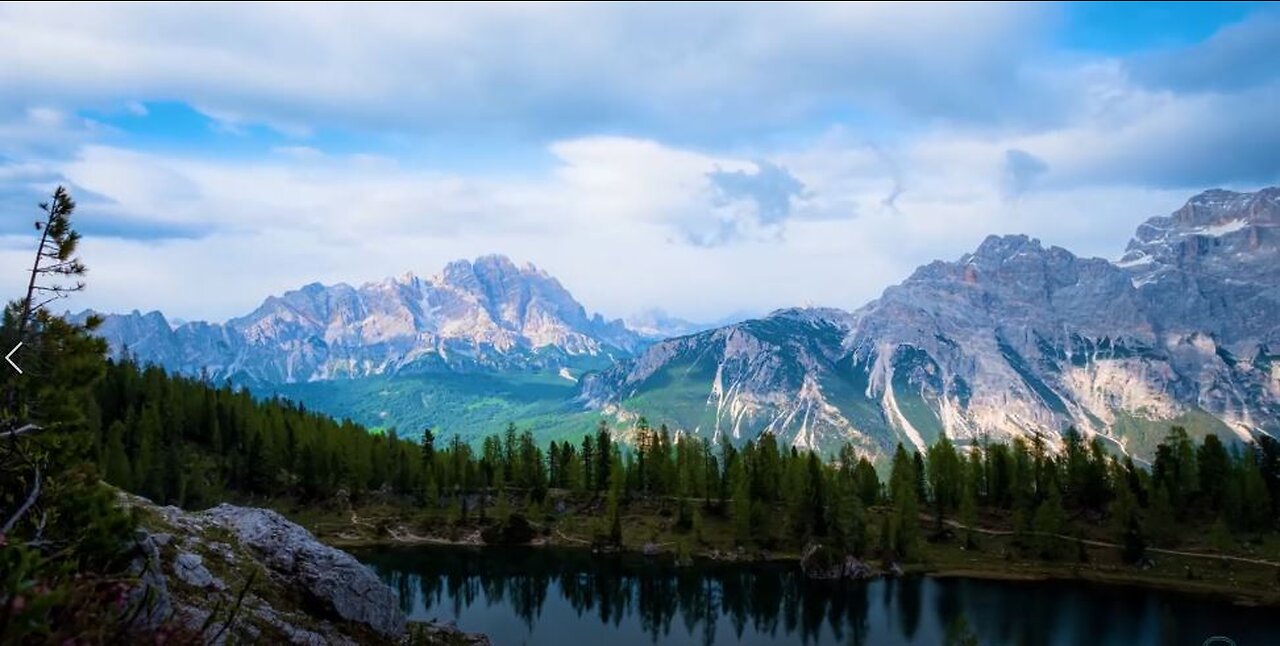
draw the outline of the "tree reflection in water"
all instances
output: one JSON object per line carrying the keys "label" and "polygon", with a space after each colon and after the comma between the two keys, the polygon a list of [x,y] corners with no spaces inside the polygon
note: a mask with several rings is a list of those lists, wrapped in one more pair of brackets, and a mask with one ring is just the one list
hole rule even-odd
{"label": "tree reflection in water", "polygon": [[801,643],[805,644],[942,643],[947,627],[960,616],[984,643],[1105,644],[1156,644],[1173,635],[1173,617],[1178,618],[1178,639],[1234,632],[1238,643],[1250,643],[1249,635],[1280,634],[1280,620],[1265,609],[1250,609],[1142,590],[1063,583],[1021,583],[911,577],[867,582],[808,582],[793,564],[730,564],[699,561],[693,567],[677,568],[670,561],[630,555],[594,555],[582,550],[429,547],[365,551],[356,554],[399,594],[400,603],[412,619],[458,620],[463,629],[491,633],[495,643],[575,644],[567,635],[613,646],[649,643]]}

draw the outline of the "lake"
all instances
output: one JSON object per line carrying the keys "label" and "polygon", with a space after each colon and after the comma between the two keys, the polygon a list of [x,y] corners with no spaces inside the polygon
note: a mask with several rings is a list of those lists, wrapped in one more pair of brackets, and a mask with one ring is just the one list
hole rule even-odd
{"label": "lake", "polygon": [[475,548],[430,546],[352,551],[396,591],[410,619],[452,621],[465,631],[488,633],[495,645],[620,646],[647,644],[943,644],[960,620],[983,644],[1089,645],[1202,644],[1212,636],[1228,636],[1239,646],[1280,644],[1280,612],[1273,608],[1242,607],[1217,599],[1081,582],[1021,582],[921,577],[851,582],[807,581],[794,563],[734,564],[704,561],[679,569],[668,560],[632,555],[594,555],[584,550],[541,548]]}

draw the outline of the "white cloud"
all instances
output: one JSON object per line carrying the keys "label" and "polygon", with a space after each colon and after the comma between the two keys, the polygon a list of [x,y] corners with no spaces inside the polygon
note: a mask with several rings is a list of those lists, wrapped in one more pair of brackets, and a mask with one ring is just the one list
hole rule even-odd
{"label": "white cloud", "polygon": [[[183,318],[223,318],[248,311],[265,296],[312,282],[358,282],[411,271],[430,274],[451,259],[495,252],[535,262],[557,276],[590,308],[617,316],[655,305],[691,320],[806,303],[854,308],[929,259],[958,257],[991,233],[1028,233],[1080,253],[1115,256],[1140,220],[1170,211],[1209,182],[1244,188],[1280,180],[1280,87],[1270,71],[1186,88],[1153,82],[1150,68],[1099,56],[1041,56],[1044,6],[1000,5],[548,5],[332,6],[90,5],[67,8],[4,3],[0,12],[0,208],[64,180],[79,195],[91,289],[79,302],[108,310],[161,308]],[[151,100],[191,105],[249,152],[226,157],[180,144],[150,149],[82,115],[122,109],[142,121],[157,120]],[[27,260],[19,229],[0,229],[0,272],[12,283]],[[725,189],[715,178],[767,179],[766,168],[786,169],[771,195]],[[366,146],[379,154],[339,152],[324,137],[335,130]],[[475,141],[502,143],[469,164],[450,165]],[[506,153],[526,154],[535,147],[539,163],[503,165]],[[452,141],[442,163],[416,151]],[[251,148],[264,125],[286,139]],[[1241,30],[1257,46],[1257,30]]]}
{"label": "white cloud", "polygon": [[[266,296],[313,281],[358,283],[410,271],[430,274],[452,259],[497,252],[536,263],[557,276],[590,308],[616,317],[653,305],[698,320],[744,309],[760,311],[806,303],[854,308],[929,259],[958,257],[991,232],[1026,232],[1083,252],[1116,255],[1137,221],[1175,208],[1187,195],[1138,189],[1031,191],[1016,203],[1005,201],[999,182],[1005,142],[966,143],[953,137],[897,151],[910,173],[896,210],[883,207],[882,198],[900,178],[877,149],[832,135],[803,148],[779,152],[771,162],[784,166],[805,186],[806,196],[795,202],[783,236],[745,235],[732,244],[709,248],[687,244],[687,233],[717,226],[724,215],[709,175],[713,170],[756,172],[756,160],[707,154],[636,139],[601,137],[561,141],[549,146],[557,161],[551,172],[509,176],[444,174],[376,161],[307,153],[248,162],[207,160],[90,146],[57,170],[75,185],[102,197],[77,216],[83,228],[101,219],[137,219],[159,230],[204,231],[201,235],[148,239],[146,226],[134,228],[144,235],[88,237],[83,247],[92,289],[75,304],[113,311],[159,307],[181,318],[223,318],[247,312]],[[26,253],[12,236],[0,256],[4,276],[19,276]]]}
{"label": "white cloud", "polygon": [[283,5],[47,5],[43,3],[0,5],[0,70],[0,102],[37,101],[98,105],[156,97],[185,101],[233,129],[247,122],[264,123],[293,136],[306,136],[315,125],[359,124],[368,129],[395,128],[423,131],[512,128],[540,137],[646,125],[687,135],[729,132],[735,126],[775,126],[849,99],[922,117],[989,119],[1008,106],[992,94],[1021,80],[1015,51],[1035,51],[1045,8],[1008,5],[720,5],[312,5],[303,10]]}

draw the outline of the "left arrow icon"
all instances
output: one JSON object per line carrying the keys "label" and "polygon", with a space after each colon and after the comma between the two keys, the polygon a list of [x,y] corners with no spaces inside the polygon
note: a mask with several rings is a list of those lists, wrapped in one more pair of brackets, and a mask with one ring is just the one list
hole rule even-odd
{"label": "left arrow icon", "polygon": [[12,356],[16,351],[22,347],[23,342],[20,342],[5,355],[5,361],[9,363],[19,374],[23,374],[22,369],[13,361]]}

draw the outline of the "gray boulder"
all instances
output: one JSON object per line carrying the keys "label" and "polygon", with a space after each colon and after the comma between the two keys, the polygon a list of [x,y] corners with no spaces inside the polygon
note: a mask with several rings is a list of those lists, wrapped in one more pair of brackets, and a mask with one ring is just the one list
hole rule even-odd
{"label": "gray boulder", "polygon": [[176,576],[189,585],[199,588],[206,588],[213,587],[219,589],[225,588],[225,584],[217,578],[205,567],[202,556],[188,552],[184,552],[177,555],[174,560],[173,569]]}
{"label": "gray boulder", "polygon": [[289,521],[274,511],[223,504],[199,514],[233,533],[243,545],[252,550],[273,575],[289,581],[292,587],[306,596],[318,606],[342,619],[365,624],[383,636],[398,637],[404,635],[406,620],[393,591],[379,580],[376,575],[349,554],[320,543],[305,529]]}

